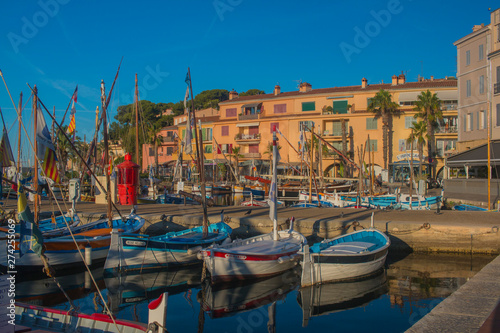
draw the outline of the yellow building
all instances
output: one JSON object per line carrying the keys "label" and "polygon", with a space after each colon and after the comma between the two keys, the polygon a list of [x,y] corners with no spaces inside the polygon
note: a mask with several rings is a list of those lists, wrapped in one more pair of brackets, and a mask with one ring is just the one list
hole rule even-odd
{"label": "yellow building", "polygon": [[[316,132],[322,135],[325,140],[340,151],[344,151],[359,165],[358,150],[365,146],[369,135],[370,147],[374,147],[374,158],[375,174],[380,173],[383,167],[382,140],[382,126],[381,119],[374,119],[373,114],[367,111],[369,100],[381,89],[389,91],[400,108],[404,112],[402,116],[393,120],[392,149],[389,153],[389,164],[394,165],[408,159],[410,151],[406,141],[410,134],[412,125],[416,98],[421,92],[428,89],[441,99],[445,118],[436,131],[437,165],[438,171],[444,165],[443,157],[455,149],[457,134],[457,82],[455,78],[437,79],[420,79],[416,82],[406,82],[404,75],[392,76],[392,83],[370,85],[364,77],[361,85],[329,88],[315,89],[308,83],[301,83],[298,91],[281,92],[279,85],[274,87],[274,93],[241,97],[234,91],[230,92],[229,100],[220,103],[220,119],[213,123],[213,138],[226,150],[238,145],[243,156],[242,160],[268,160],[269,156],[265,154],[272,139],[272,129],[276,126],[295,148],[292,148],[279,134],[281,162],[296,165],[300,164],[300,158],[296,152],[299,143],[301,124],[311,128],[314,122]],[[342,168],[340,156],[334,154],[322,160],[322,168],[329,176],[338,177]],[[369,164],[368,154],[365,154],[365,163]],[[389,175],[395,182],[396,173]],[[343,124],[345,122],[343,143]]]}

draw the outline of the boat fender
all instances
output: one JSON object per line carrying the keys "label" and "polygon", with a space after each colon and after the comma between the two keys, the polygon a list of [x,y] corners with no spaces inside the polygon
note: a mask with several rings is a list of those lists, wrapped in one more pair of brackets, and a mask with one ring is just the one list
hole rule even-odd
{"label": "boat fender", "polygon": [[187,250],[187,254],[191,255],[194,254],[199,253],[202,249],[202,247],[200,246],[195,246],[197,247],[190,248]]}
{"label": "boat fender", "polygon": [[278,261],[279,265],[280,264],[287,262],[291,260],[290,256],[281,256],[283,257],[279,257],[277,261]]}

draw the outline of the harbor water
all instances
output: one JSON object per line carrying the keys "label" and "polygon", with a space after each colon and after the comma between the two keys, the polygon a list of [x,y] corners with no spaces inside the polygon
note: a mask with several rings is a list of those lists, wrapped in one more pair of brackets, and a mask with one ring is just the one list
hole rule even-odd
{"label": "harbor water", "polygon": [[[384,270],[371,277],[355,281],[325,284],[306,288],[300,288],[300,267],[271,278],[212,286],[206,282],[201,284],[202,266],[198,265],[180,269],[173,269],[115,277],[103,277],[102,267],[94,270],[93,274],[108,306],[117,318],[137,321],[146,323],[148,315],[147,304],[164,292],[169,292],[166,327],[171,332],[316,332],[320,331],[351,332],[403,332],[414,324],[445,298],[451,294],[494,258],[494,256],[429,254],[404,254],[398,256],[391,252]],[[78,311],[89,314],[103,312],[104,305],[90,279],[87,272],[57,277],[58,281],[72,300],[73,305]],[[69,310],[71,306],[52,278],[18,282],[16,297],[18,301]]]}

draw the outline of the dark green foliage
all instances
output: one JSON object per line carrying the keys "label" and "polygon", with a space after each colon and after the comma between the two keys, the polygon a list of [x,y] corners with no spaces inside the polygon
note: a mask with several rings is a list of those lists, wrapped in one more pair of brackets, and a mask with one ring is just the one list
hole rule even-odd
{"label": "dark green foliage", "polygon": [[265,91],[257,89],[249,89],[249,90],[245,92],[242,92],[238,95],[241,96],[245,96],[256,95],[265,94]]}

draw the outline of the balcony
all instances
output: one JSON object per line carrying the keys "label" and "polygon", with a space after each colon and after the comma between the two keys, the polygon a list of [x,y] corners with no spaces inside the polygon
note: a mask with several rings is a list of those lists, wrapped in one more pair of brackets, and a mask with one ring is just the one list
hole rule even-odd
{"label": "balcony", "polygon": [[259,114],[257,113],[253,113],[255,114],[241,114],[238,116],[238,120],[258,120],[259,118]]}
{"label": "balcony", "polygon": [[341,137],[342,135],[342,131],[332,131],[326,130],[323,132],[323,136],[327,138],[330,137]]}
{"label": "balcony", "polygon": [[500,82],[498,82],[494,84],[494,94],[500,94]]}
{"label": "balcony", "polygon": [[254,134],[247,134],[239,133],[235,135],[235,141],[242,143],[248,141],[252,142],[253,141],[260,141],[261,137],[260,133]]}
{"label": "balcony", "polygon": [[164,136],[163,138],[163,142],[166,143],[177,142],[177,137],[173,136]]}
{"label": "balcony", "polygon": [[435,128],[435,134],[453,134],[458,133],[458,126],[439,126]]}
{"label": "balcony", "polygon": [[261,154],[259,153],[241,153],[242,156],[243,154],[243,158],[250,159],[259,159],[261,158]]}
{"label": "balcony", "polygon": [[457,110],[458,106],[457,104],[442,104],[441,106],[441,110],[444,111],[448,111]]}

